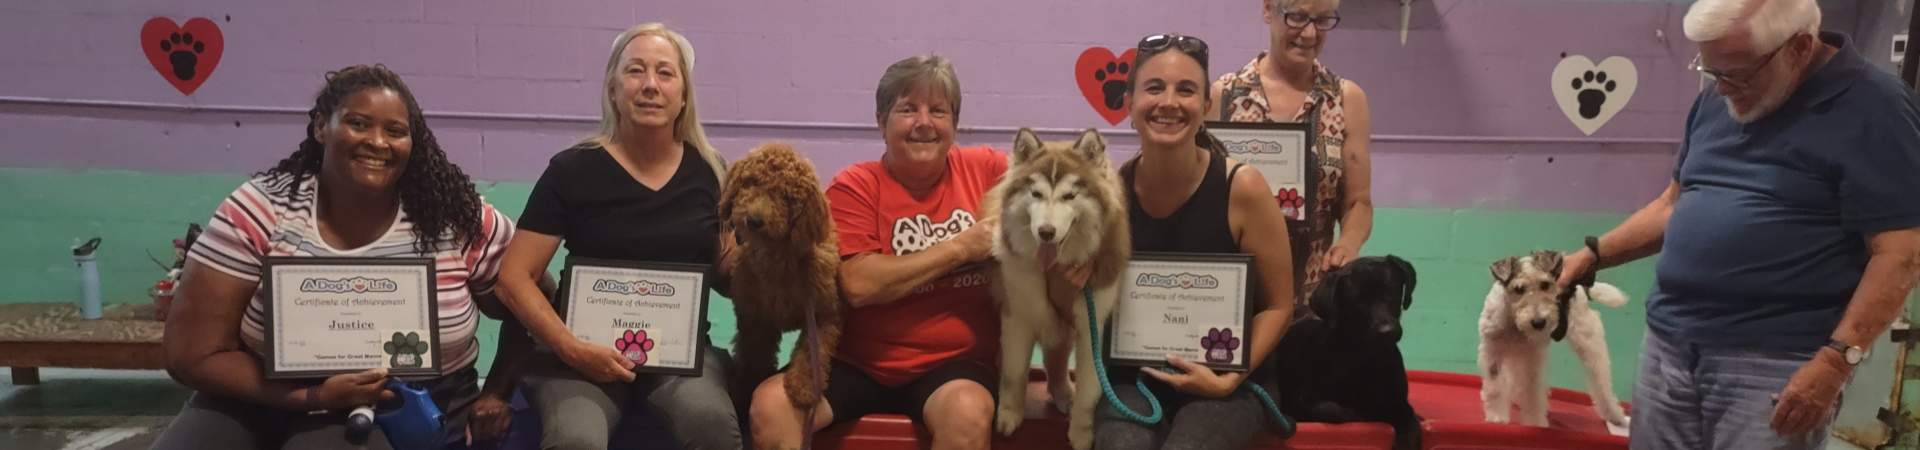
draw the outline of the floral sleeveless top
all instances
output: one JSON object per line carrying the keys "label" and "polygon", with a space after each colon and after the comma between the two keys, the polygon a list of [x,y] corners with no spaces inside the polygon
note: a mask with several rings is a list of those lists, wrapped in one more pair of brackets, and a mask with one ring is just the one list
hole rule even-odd
{"label": "floral sleeveless top", "polygon": [[[1221,76],[1215,83],[1222,86],[1221,117],[1230,122],[1308,122],[1316,132],[1311,150],[1320,170],[1315,187],[1319,200],[1308,213],[1306,222],[1289,221],[1289,236],[1293,246],[1293,263],[1295,271],[1296,303],[1295,317],[1306,316],[1306,300],[1326,272],[1320,267],[1332,244],[1338,219],[1343,213],[1343,163],[1341,150],[1347,136],[1341,79],[1315,61],[1316,80],[1298,112],[1288,117],[1270,110],[1258,70],[1266,54],[1262,53],[1238,71]],[[1293,208],[1309,207],[1296,193],[1283,192],[1276,198],[1285,212],[1291,213]]]}

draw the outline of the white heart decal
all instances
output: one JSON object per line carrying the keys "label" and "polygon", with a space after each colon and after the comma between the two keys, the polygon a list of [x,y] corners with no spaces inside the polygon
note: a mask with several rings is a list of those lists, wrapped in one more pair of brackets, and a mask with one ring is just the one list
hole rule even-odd
{"label": "white heart decal", "polygon": [[1607,58],[1597,65],[1585,56],[1569,55],[1561,60],[1552,72],[1551,86],[1555,99],[1563,113],[1586,135],[1592,135],[1625,107],[1637,88],[1637,70],[1633,62],[1626,58],[1617,56]]}

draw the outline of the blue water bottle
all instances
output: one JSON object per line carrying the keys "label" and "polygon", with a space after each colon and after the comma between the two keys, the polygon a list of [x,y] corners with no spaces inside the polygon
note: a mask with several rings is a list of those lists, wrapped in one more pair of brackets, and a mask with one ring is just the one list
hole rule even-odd
{"label": "blue water bottle", "polygon": [[96,237],[72,248],[73,259],[79,271],[82,297],[79,308],[84,319],[94,320],[102,318],[102,301],[100,291],[100,278],[95,253],[102,239]]}

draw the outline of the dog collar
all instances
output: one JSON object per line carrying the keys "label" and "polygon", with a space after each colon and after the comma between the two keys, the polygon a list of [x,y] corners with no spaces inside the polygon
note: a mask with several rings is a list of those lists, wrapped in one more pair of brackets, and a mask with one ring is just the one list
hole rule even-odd
{"label": "dog collar", "polygon": [[1568,331],[1570,302],[1575,291],[1590,288],[1596,283],[1597,265],[1600,253],[1598,239],[1594,236],[1587,236],[1584,241],[1584,246],[1595,256],[1595,264],[1588,267],[1585,273],[1581,274],[1568,289],[1560,294],[1557,299],[1558,317],[1558,323],[1551,336],[1554,341],[1559,341],[1563,340]]}

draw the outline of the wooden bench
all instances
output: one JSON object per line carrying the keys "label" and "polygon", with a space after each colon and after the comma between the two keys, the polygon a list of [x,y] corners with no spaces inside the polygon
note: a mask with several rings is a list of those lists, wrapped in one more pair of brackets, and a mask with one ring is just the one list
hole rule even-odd
{"label": "wooden bench", "polygon": [[59,303],[24,303],[20,304],[0,304],[0,365],[11,368],[14,385],[32,385],[40,383],[39,367],[56,367],[118,369],[164,369],[164,353],[160,345],[165,324],[154,319],[154,306],[150,304],[117,304],[104,307],[101,320],[82,319],[76,305]]}

